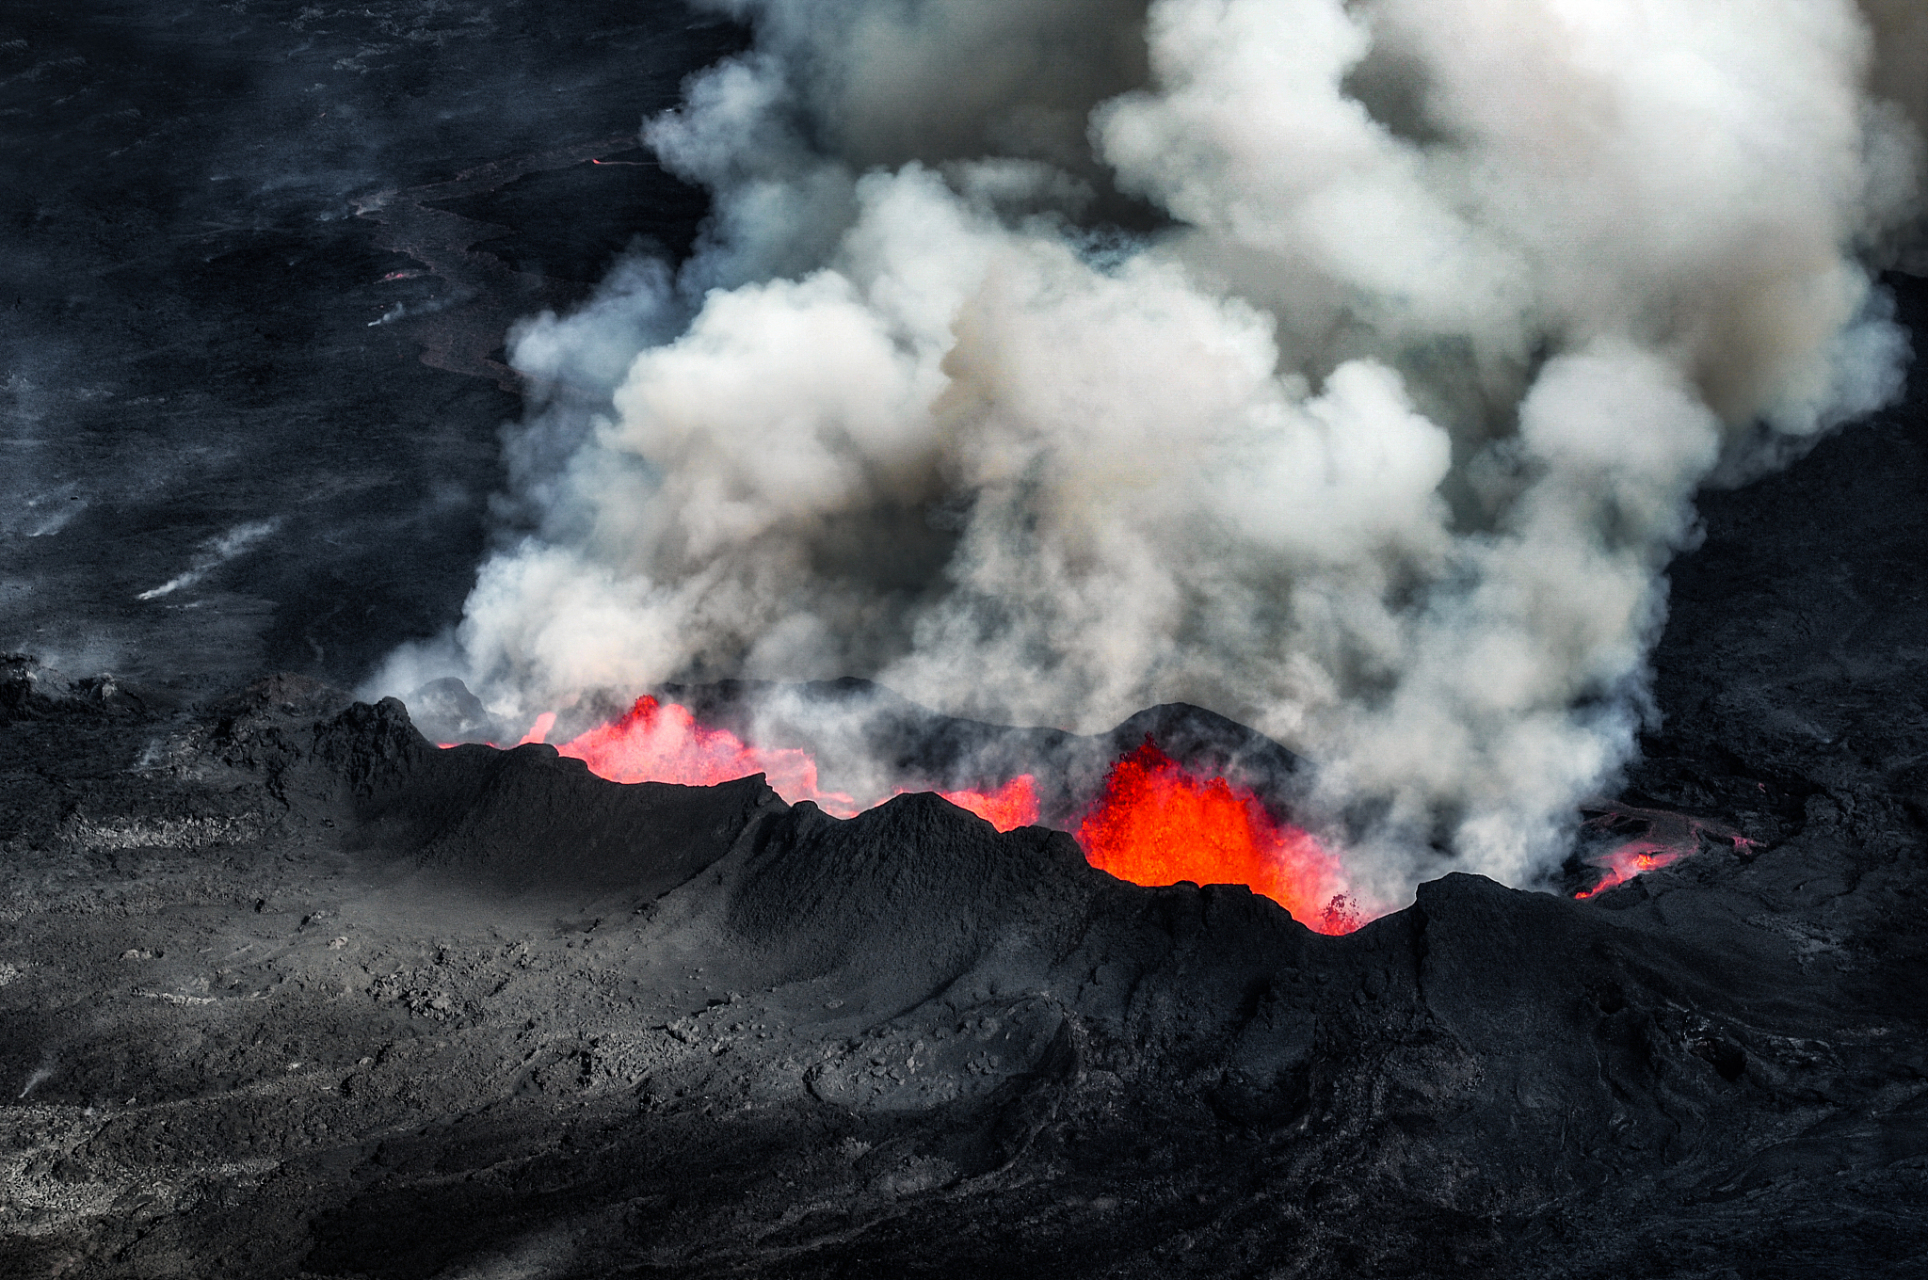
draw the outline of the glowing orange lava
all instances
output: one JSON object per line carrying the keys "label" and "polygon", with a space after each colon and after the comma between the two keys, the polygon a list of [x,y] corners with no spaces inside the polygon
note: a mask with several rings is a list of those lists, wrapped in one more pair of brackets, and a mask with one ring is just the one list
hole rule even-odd
{"label": "glowing orange lava", "polygon": [[[759,773],[788,802],[812,801],[838,816],[852,816],[859,810],[850,795],[820,790],[815,760],[802,750],[756,748],[726,730],[701,727],[685,707],[646,696],[638,698],[627,713],[556,747],[560,755],[583,760],[593,774],[620,783],[652,781],[704,787]],[[555,723],[555,714],[545,712],[522,742],[542,742]]]}
{"label": "glowing orange lava", "polygon": [[1659,870],[1700,851],[1704,840],[1726,842],[1737,852],[1750,857],[1759,844],[1737,831],[1716,822],[1666,810],[1616,805],[1598,811],[1584,824],[1589,828],[1611,832],[1629,822],[1644,827],[1636,838],[1625,841],[1606,855],[1589,860],[1607,874],[1595,885],[1574,895],[1575,899],[1586,899],[1623,884],[1646,872]]}
{"label": "glowing orange lava", "polygon": [[1608,854],[1602,862],[1607,874],[1591,888],[1575,894],[1576,899],[1585,899],[1622,884],[1643,873],[1667,866],[1687,856],[1685,852],[1646,842],[1635,842]]}
{"label": "glowing orange lava", "polygon": [[938,792],[944,799],[990,822],[1000,831],[1009,831],[1037,824],[1040,807],[1034,775],[1024,774],[1012,779],[997,790],[989,792],[972,791]]}
{"label": "glowing orange lava", "polygon": [[[1325,934],[1347,934],[1366,921],[1349,894],[1341,863],[1307,832],[1276,820],[1255,794],[1222,778],[1203,779],[1184,770],[1149,740],[1116,762],[1073,835],[1093,866],[1142,885],[1242,884],[1278,902],[1308,927]],[[628,712],[557,747],[559,754],[584,761],[591,772],[618,783],[662,782],[704,787],[759,773],[788,802],[812,801],[837,818],[854,817],[862,808],[850,794],[822,790],[815,760],[802,749],[753,747],[729,731],[701,726],[687,708],[644,695]],[[1038,823],[1041,802],[1035,777],[1024,773],[993,789],[938,792],[943,798],[1007,831]],[[557,721],[554,712],[540,715],[521,744],[544,742]]]}
{"label": "glowing orange lava", "polygon": [[1337,859],[1304,830],[1278,822],[1251,791],[1233,786],[1223,778],[1201,779],[1187,772],[1149,741],[1115,763],[1100,795],[1081,820],[1074,835],[1091,864],[1122,879],[1144,885],[1171,885],[1185,880],[1203,884],[1243,884],[1283,905],[1296,919],[1322,934],[1344,934],[1364,923],[1346,890],[1346,878]]}
{"label": "glowing orange lava", "polygon": [[[816,762],[809,753],[798,749],[753,747],[726,730],[702,727],[685,707],[643,696],[619,718],[584,733],[557,748],[560,755],[583,760],[593,774],[622,783],[650,781],[705,787],[759,773],[786,802],[811,801],[835,817],[852,818],[862,809],[851,795],[821,789]],[[1040,809],[1034,777],[1020,774],[993,791],[938,792],[945,799],[1007,831],[1036,823]],[[555,713],[543,713],[518,745],[544,742],[557,721]]]}

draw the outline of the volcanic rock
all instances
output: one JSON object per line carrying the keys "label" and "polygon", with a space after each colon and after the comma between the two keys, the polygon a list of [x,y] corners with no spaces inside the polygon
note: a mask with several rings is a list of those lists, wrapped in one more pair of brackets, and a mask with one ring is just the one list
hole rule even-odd
{"label": "volcanic rock", "polygon": [[[1921,852],[1901,809],[1839,813],[1759,855],[1715,848],[1583,903],[1457,874],[1421,887],[1415,904],[1345,937],[1321,937],[1243,887],[1129,886],[1089,867],[1066,835],[1038,827],[1005,833],[930,794],[904,795],[847,822],[780,801],[758,778],[707,788],[605,782],[547,747],[435,749],[394,700],[358,705],[314,682],[276,680],[198,715],[145,713],[131,737],[175,741],[169,765],[99,776],[69,811],[15,819],[9,834],[0,1078],[12,1082],[2,1250],[18,1274],[424,1277],[518,1267],[528,1274],[1496,1274],[1546,1276],[1899,1273],[1928,1241]],[[99,709],[79,696],[35,702],[37,725],[85,726]]]}

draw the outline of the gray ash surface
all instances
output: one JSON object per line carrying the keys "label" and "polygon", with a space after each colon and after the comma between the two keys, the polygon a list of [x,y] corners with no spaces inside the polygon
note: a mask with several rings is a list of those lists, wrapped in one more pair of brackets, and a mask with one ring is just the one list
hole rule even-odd
{"label": "gray ash surface", "polygon": [[516,318],[578,303],[633,239],[672,252],[686,248],[707,208],[701,195],[652,167],[591,163],[634,156],[642,118],[675,104],[684,76],[743,43],[736,28],[691,14],[679,0],[549,4],[396,0],[342,7],[278,0],[155,6],[135,0],[22,1],[0,8],[0,530],[0,645],[212,696],[271,670],[296,669],[351,684],[401,641],[431,636],[457,614],[489,535],[488,497],[505,487],[499,430],[521,410],[504,336]]}

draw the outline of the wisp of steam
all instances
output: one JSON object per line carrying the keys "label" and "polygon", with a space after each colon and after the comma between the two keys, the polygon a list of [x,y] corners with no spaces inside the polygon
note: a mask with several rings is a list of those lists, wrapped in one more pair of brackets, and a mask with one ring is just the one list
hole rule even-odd
{"label": "wisp of steam", "polygon": [[510,442],[514,505],[529,531],[488,559],[452,637],[396,654],[377,683],[390,692],[456,673],[502,714],[533,714],[579,691],[713,676],[870,677],[931,707],[990,720],[1101,729],[1150,704],[1184,699],[1245,720],[1312,761],[1314,819],[1342,832],[1361,892],[1392,900],[1448,865],[1529,884],[1565,855],[1581,799],[1613,781],[1650,709],[1646,657],[1665,616],[1665,565],[1695,538],[1695,489],[1789,462],[1826,431],[1895,397],[1908,351],[1870,271],[1900,261],[1917,229],[1928,20],[1905,0],[971,0],[699,0],[755,28],[755,48],[693,78],[682,107],[647,123],[643,137],[672,171],[714,192],[714,218],[690,262],[627,261],[583,310],[519,325],[513,359],[535,388],[534,409]]}

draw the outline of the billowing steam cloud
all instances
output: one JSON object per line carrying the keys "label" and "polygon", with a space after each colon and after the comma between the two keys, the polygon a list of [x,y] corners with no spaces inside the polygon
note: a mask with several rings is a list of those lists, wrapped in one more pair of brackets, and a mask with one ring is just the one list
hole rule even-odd
{"label": "billowing steam cloud", "polygon": [[1521,884],[1561,853],[1575,804],[1628,759],[1644,708],[1645,656],[1664,615],[1664,565],[1693,537],[1696,486],[1772,465],[1896,393],[1907,350],[1863,264],[1901,251],[1915,211],[1925,25],[1902,0],[1624,0],[708,0],[757,27],[756,51],[705,73],[645,135],[670,167],[715,191],[714,228],[683,272],[632,263],[580,314],[523,325],[515,357],[549,397],[515,445],[519,492],[540,531],[485,564],[452,650],[402,653],[383,680],[400,691],[452,668],[501,708],[533,712],[576,690],[724,674],[795,678],[866,674],[937,708],[1009,721],[1100,728],[1149,703],[1185,698],[1245,719],[1318,762],[1320,804],[1346,827],[1369,892],[1396,898],[1443,858]]}

